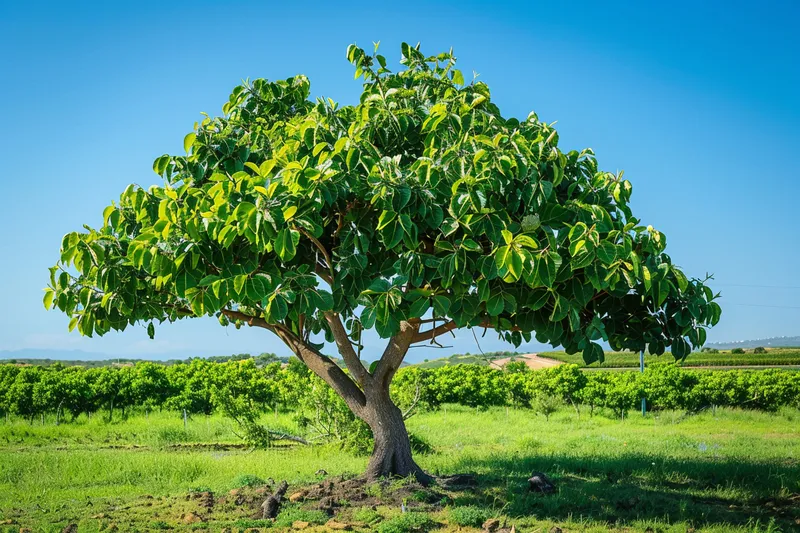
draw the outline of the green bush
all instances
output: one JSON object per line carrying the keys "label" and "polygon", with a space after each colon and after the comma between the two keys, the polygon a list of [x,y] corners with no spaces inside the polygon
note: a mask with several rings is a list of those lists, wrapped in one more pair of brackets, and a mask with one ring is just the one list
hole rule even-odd
{"label": "green bush", "polygon": [[767,352],[765,348],[763,347],[757,347],[753,349],[753,354],[764,354]]}
{"label": "green bush", "polygon": [[562,404],[562,401],[557,397],[543,391],[538,391],[533,396],[531,402],[531,406],[535,412],[544,416],[548,422],[550,417],[553,414],[558,411]]}
{"label": "green bush", "polygon": [[380,521],[382,517],[377,511],[369,507],[361,507],[353,513],[353,520],[370,525]]}
{"label": "green bush", "polygon": [[746,351],[742,348],[733,348],[730,353],[733,354],[744,354],[745,352]]}
{"label": "green bush", "polygon": [[479,528],[492,515],[488,510],[474,506],[463,506],[461,507],[454,507],[449,510],[449,516],[450,522],[463,527],[472,527]]}
{"label": "green bush", "polygon": [[380,523],[375,530],[379,533],[419,533],[426,532],[434,528],[438,524],[426,513],[412,511],[404,513]]}
{"label": "green bush", "polygon": [[244,474],[236,477],[233,481],[233,488],[254,487],[261,486],[266,484],[266,482],[258,476],[250,474]]}

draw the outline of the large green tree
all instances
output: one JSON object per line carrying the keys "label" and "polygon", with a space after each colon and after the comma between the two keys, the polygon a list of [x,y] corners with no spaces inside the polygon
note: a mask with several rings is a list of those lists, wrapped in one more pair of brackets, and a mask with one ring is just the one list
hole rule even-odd
{"label": "large green tree", "polygon": [[[104,213],[102,228],[66,234],[44,298],[46,308],[56,307],[71,316],[70,327],[89,337],[143,322],[152,337],[155,323],[213,315],[224,325],[261,327],[275,334],[317,375],[328,383],[372,430],[376,441],[366,475],[426,475],[413,460],[402,414],[390,399],[388,386],[412,344],[432,342],[458,328],[489,328],[516,346],[532,338],[583,353],[586,361],[602,360],[601,338],[615,349],[666,351],[681,359],[707,338],[705,328],[718,322],[721,310],[702,280],[688,279],[665,253],[665,235],[635,219],[628,207],[632,185],[621,176],[599,170],[592,150],[562,152],[556,130],[533,114],[522,120],[503,117],[483,82],[466,83],[451,52],[427,57],[416,47],[401,45],[403,71],[391,72],[383,56],[350,45],[346,53],[364,87],[358,105],[340,106],[329,99],[309,100],[310,81],[302,75],[273,83],[261,78],[234,88],[219,117],[205,117],[184,140],[185,155],[159,157],[152,166],[165,183],[145,189],[131,184]],[[372,329],[388,342],[378,362],[365,369],[360,360],[362,331]],[[336,346],[346,371],[326,355],[319,333]]]}

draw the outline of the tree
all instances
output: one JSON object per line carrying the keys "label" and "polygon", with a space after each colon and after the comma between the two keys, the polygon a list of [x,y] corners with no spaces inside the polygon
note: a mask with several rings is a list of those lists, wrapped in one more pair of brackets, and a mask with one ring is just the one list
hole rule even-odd
{"label": "tree", "polygon": [[[403,71],[391,73],[383,56],[350,45],[346,55],[364,82],[358,105],[341,107],[329,99],[309,100],[310,82],[303,75],[272,83],[261,78],[234,88],[219,117],[205,117],[184,140],[185,155],[159,157],[152,166],[165,184],[146,189],[131,184],[104,213],[102,228],[66,234],[44,298],[45,307],[57,307],[71,317],[69,327],[89,336],[142,323],[152,337],[156,323],[213,315],[224,325],[260,327],[275,333],[310,370],[331,386],[374,433],[374,450],[366,472],[369,478],[390,474],[429,477],[415,464],[401,412],[391,401],[388,388],[410,346],[436,339],[458,328],[490,328],[516,346],[533,338],[583,354],[587,362],[603,359],[602,338],[614,348],[662,354],[668,346],[679,360],[706,340],[706,327],[717,323],[721,311],[705,281],[688,279],[665,252],[665,235],[634,218],[628,205],[632,185],[622,175],[599,171],[592,150],[561,152],[556,130],[532,114],[524,120],[503,117],[483,82],[466,83],[451,52],[425,58],[418,46],[401,45]],[[362,331],[372,329],[388,341],[380,358],[366,369],[360,361]],[[319,335],[335,345],[347,371],[327,356]]]}

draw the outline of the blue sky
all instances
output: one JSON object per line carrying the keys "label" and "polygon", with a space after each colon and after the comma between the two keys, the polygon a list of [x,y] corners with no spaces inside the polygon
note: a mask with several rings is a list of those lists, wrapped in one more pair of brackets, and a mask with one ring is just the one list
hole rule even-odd
{"label": "blue sky", "polygon": [[[392,61],[399,61],[399,42],[420,42],[429,53],[454,48],[463,72],[478,71],[505,115],[523,117],[534,109],[544,121],[558,121],[562,149],[594,147],[602,169],[624,170],[634,186],[634,214],[666,233],[670,256],[691,275],[716,274],[715,288],[722,292],[723,321],[709,333],[711,342],[800,334],[800,294],[797,205],[800,102],[800,43],[794,27],[800,13],[797,2],[705,2],[671,2],[645,8],[643,3],[522,2],[336,3],[207,2],[195,1],[54,5],[5,1],[0,8],[2,199],[0,211],[0,351],[28,348],[88,350],[116,355],[158,357],[270,351],[287,354],[278,340],[264,331],[226,330],[207,319],[162,327],[151,342],[142,327],[92,340],[67,333],[67,317],[42,309],[41,292],[64,233],[100,223],[102,209],[130,183],[158,183],[150,164],[160,154],[182,152],[182,140],[202,111],[217,115],[230,90],[244,77],[284,78],[302,72],[311,78],[312,92],[348,104],[356,102],[360,88],[344,55],[351,41],[365,47],[380,39],[383,53]],[[411,350],[410,360],[478,350],[471,333],[462,332],[447,351]],[[508,347],[487,337],[480,342],[484,351]],[[372,338],[367,352],[378,350],[379,342]]]}

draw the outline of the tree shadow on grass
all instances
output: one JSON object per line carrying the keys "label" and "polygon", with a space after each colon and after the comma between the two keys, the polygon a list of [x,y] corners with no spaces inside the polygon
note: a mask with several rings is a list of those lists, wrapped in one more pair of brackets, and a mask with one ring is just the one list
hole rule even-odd
{"label": "tree shadow on grass", "polygon": [[[478,478],[480,483],[475,490],[466,492],[455,500],[456,505],[477,505],[491,507],[511,517],[532,517],[551,520],[588,519],[620,525],[634,521],[689,522],[695,526],[726,525],[768,524],[772,519],[785,531],[800,529],[800,466],[793,459],[781,464],[773,462],[746,462],[723,459],[707,460],[671,459],[643,454],[629,453],[615,458],[571,456],[567,454],[542,456],[523,454],[464,459],[455,466],[455,472],[484,472]],[[527,480],[533,470],[545,472],[557,484],[558,492],[547,495],[529,492]]]}

